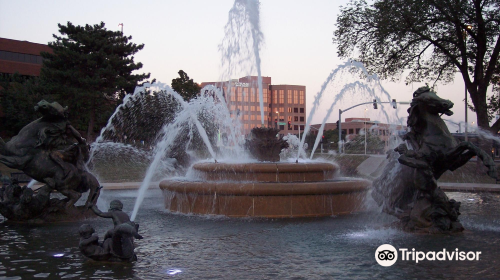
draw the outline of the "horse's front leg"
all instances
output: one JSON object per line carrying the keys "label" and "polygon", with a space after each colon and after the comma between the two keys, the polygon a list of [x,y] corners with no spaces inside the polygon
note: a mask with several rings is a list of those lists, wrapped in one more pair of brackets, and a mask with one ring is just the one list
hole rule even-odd
{"label": "horse's front leg", "polygon": [[450,159],[455,159],[449,167],[449,170],[453,171],[467,163],[473,156],[476,156],[482,160],[484,165],[488,168],[487,174],[491,177],[496,179],[497,177],[496,165],[490,155],[470,142],[462,142],[444,156],[447,158]]}
{"label": "horse's front leg", "polygon": [[69,198],[69,200],[66,204],[65,208],[67,209],[74,205],[80,198],[82,195],[82,194],[76,191],[66,188],[62,189],[59,189],[58,191],[65,196]]}

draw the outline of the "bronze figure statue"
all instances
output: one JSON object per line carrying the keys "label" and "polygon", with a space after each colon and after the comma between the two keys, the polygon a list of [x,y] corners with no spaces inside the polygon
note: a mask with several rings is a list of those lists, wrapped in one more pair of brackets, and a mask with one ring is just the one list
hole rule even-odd
{"label": "bronze figure statue", "polygon": [[[49,207],[64,207],[67,211],[73,210],[75,204],[84,192],[90,191],[84,210],[96,203],[99,193],[100,185],[96,178],[87,171],[85,164],[89,157],[89,147],[85,140],[69,122],[67,116],[67,109],[56,102],[49,103],[43,99],[35,106],[35,110],[41,113],[42,117],[23,127],[19,133],[6,143],[0,137],[0,162],[11,168],[21,170],[26,174],[37,181],[43,183],[52,190],[56,190],[68,198],[64,202],[50,203]],[[76,139],[77,143],[68,145],[68,136]],[[38,212],[38,216],[46,214],[46,211]],[[36,214],[29,219],[37,218]],[[8,219],[13,218],[6,215]],[[8,204],[8,200],[3,202]]]}
{"label": "bronze figure statue", "polygon": [[372,196],[385,212],[399,218],[401,227],[408,231],[436,233],[451,232],[460,232],[464,229],[458,219],[460,203],[448,198],[444,192],[437,186],[437,181],[443,173],[449,170],[453,171],[465,164],[474,156],[480,158],[488,170],[488,176],[496,178],[496,168],[493,160],[487,153],[469,142],[458,142],[451,134],[441,117],[442,113],[449,116],[454,113],[449,110],[454,106],[451,101],[440,98],[429,87],[422,87],[415,91],[408,113],[409,113],[407,124],[411,130],[404,137],[408,145],[402,144],[388,155],[389,161],[382,175],[373,182]]}
{"label": "bronze figure statue", "polygon": [[102,212],[95,206],[90,207],[95,214],[101,217],[113,219],[114,228],[107,231],[104,237],[104,241],[101,243],[98,242],[98,236],[94,234],[94,230],[90,225],[86,224],[82,225],[79,230],[80,236],[80,242],[79,247],[81,252],[87,257],[97,261],[134,261],[138,259],[134,252],[134,238],[139,239],[144,238],[137,233],[139,225],[131,221],[128,215],[122,211],[123,205],[119,200],[113,200],[110,204],[110,208],[108,212]]}

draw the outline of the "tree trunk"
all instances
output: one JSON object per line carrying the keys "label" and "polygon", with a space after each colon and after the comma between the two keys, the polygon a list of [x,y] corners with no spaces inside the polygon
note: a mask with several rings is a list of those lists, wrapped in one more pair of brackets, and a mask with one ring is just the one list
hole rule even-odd
{"label": "tree trunk", "polygon": [[94,141],[93,134],[93,128],[95,124],[95,102],[92,102],[92,108],[90,112],[90,116],[88,125],[87,136],[87,141],[90,143]]}

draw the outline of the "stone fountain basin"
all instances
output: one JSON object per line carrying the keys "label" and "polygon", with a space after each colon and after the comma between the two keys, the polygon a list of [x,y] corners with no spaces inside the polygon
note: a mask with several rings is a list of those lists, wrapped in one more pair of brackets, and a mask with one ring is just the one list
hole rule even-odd
{"label": "stone fountain basin", "polygon": [[208,163],[196,163],[193,167],[196,180],[178,179],[170,179],[164,180],[159,184],[164,196],[166,208],[173,212],[208,215],[222,215],[232,217],[254,217],[277,218],[315,217],[348,214],[364,210],[364,201],[371,182],[363,179],[349,178],[333,178],[338,167],[330,163],[256,163],[234,164]]}

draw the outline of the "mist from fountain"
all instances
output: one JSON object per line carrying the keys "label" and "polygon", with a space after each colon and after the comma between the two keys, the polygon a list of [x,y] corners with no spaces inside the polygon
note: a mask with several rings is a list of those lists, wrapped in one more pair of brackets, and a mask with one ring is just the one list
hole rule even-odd
{"label": "mist from fountain", "polygon": [[[259,98],[262,126],[264,126],[264,110],[260,50],[263,43],[263,34],[260,29],[260,4],[258,0],[235,0],[233,7],[229,10],[228,21],[224,27],[225,35],[219,47],[222,57],[222,71],[221,80],[230,80],[232,76],[239,71],[247,71],[246,75],[250,76],[255,67],[258,77],[258,84]],[[231,82],[227,91],[231,93]],[[250,48],[248,42],[252,42]]]}

